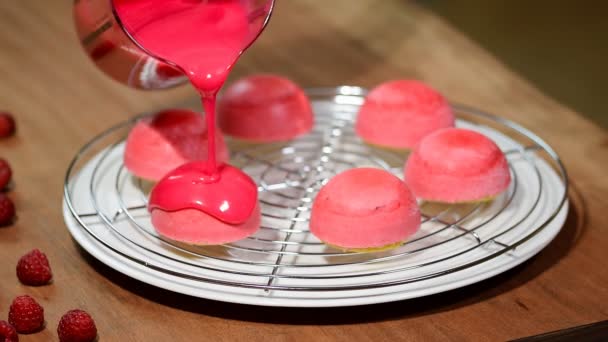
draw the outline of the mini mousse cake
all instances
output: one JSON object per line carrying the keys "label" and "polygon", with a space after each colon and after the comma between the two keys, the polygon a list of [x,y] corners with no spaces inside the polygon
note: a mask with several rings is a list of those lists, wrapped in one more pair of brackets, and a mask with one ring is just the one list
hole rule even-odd
{"label": "mini mousse cake", "polygon": [[319,192],[313,204],[310,222],[310,230],[318,238],[329,245],[351,251],[372,251],[383,250],[399,246],[419,229],[421,224],[420,212],[415,198],[404,182],[389,172],[380,169],[370,168],[356,168],[344,172],[331,179]]}
{"label": "mini mousse cake", "polygon": [[150,193],[148,204],[152,224],[159,235],[172,240],[193,245],[219,245],[243,239],[253,234],[259,229],[261,220],[260,206],[258,200],[258,188],[254,181],[240,170],[227,164],[214,165],[206,161],[195,161],[183,165],[169,172],[156,184]]}
{"label": "mini mousse cake", "polygon": [[356,125],[356,132],[364,141],[370,144],[393,149],[411,149],[425,136],[439,129],[454,126],[454,115],[448,103],[440,93],[421,82],[413,80],[398,80],[384,83],[373,89],[368,95],[358,114]]}
{"label": "mini mousse cake", "polygon": [[[124,156],[124,162],[127,169],[137,176],[148,180],[157,181],[170,171],[187,162],[207,159],[208,152],[207,147],[207,123],[201,114],[188,110],[167,110],[142,119],[133,127],[127,139]],[[224,162],[229,160],[229,151],[222,136],[219,133],[216,137],[216,148],[218,161]]]}
{"label": "mini mousse cake", "polygon": [[312,128],[314,120],[314,115],[308,98],[302,89],[293,82],[283,77],[272,75],[255,75],[238,80],[229,87],[218,101],[218,119],[221,130],[226,134],[236,138],[252,142],[262,143],[287,141],[308,133]]}
{"label": "mini mousse cake", "polygon": [[255,233],[260,227],[261,216],[259,206],[256,207],[248,220],[240,224],[231,224],[220,220],[202,211],[195,209],[185,209],[171,212],[158,209],[152,210],[151,215],[151,221],[156,231],[162,236],[172,240],[192,245],[219,245],[236,241],[243,239]]}
{"label": "mini mousse cake", "polygon": [[509,166],[504,154],[494,142],[482,134],[467,129],[449,128],[435,132],[423,139],[410,156],[405,165],[405,181],[417,197],[428,201],[450,203],[489,201],[506,190],[511,182]]}

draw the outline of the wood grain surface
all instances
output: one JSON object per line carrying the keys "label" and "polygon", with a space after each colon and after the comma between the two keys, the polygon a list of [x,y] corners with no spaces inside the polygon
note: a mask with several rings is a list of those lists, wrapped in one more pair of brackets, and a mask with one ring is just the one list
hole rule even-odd
{"label": "wood grain surface", "polygon": [[[456,291],[420,299],[387,304],[341,309],[305,310],[254,307],[210,301],[175,294],[132,280],[92,259],[73,242],[64,225],[61,212],[63,178],[67,165],[77,149],[96,133],[139,112],[171,106],[195,96],[189,87],[160,92],[133,91],[104,77],[86,58],[75,38],[69,1],[0,1],[0,109],[13,112],[19,124],[17,136],[0,142],[0,156],[9,160],[14,170],[14,187],[10,194],[18,207],[18,220],[12,227],[0,228],[0,319],[5,319],[13,296],[30,293],[45,306],[47,329],[35,335],[21,336],[21,341],[55,341],[58,319],[67,310],[78,307],[91,312],[97,323],[101,341],[356,341],[494,341],[511,339],[608,319],[608,214],[608,133],[543,94],[439,18],[405,0],[295,0],[281,1],[267,31],[236,66],[233,78],[255,72],[282,73],[307,86],[361,85],[368,87],[392,78],[418,78],[433,84],[451,99],[508,117],[538,133],[560,153],[570,173],[572,206],[565,226],[555,241],[529,262],[495,278]],[[35,246],[47,252],[54,270],[54,284],[38,288],[24,287],[17,281],[14,267],[19,256]]]}

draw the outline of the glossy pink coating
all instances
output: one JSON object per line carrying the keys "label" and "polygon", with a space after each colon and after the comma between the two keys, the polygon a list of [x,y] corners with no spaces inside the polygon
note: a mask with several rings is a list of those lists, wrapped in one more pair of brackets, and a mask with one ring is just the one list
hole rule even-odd
{"label": "glossy pink coating", "polygon": [[307,133],[313,128],[314,116],[309,98],[299,86],[290,80],[280,76],[265,74],[247,76],[237,81],[227,88],[223,95],[218,101],[218,117],[219,127],[224,133],[240,139],[257,142],[272,142],[290,140]]}
{"label": "glossy pink coating", "polygon": [[215,93],[220,89],[233,65],[243,51],[257,36],[262,27],[249,27],[247,1],[235,0],[208,0],[204,1],[180,0],[113,0],[114,8],[125,30],[147,51],[155,56],[173,63],[183,70],[197,89],[202,92]]}
{"label": "glossy pink coating", "polygon": [[158,208],[168,212],[174,212],[184,209],[196,209],[229,224],[241,224],[247,221],[257,204],[257,185],[246,175],[240,170],[227,164],[220,164],[215,170],[205,161],[199,161],[185,164],[167,174],[152,190],[149,200],[148,207],[151,212]]}
{"label": "glossy pink coating", "polygon": [[[203,116],[193,111],[173,109],[160,112],[150,117],[146,117],[137,122],[130,132],[126,142],[124,157],[124,163],[128,170],[139,177],[150,180],[157,181],[170,171],[188,162],[198,160],[207,160],[208,154],[207,137],[208,139],[207,125]],[[216,149],[219,162],[227,162],[229,158],[229,152],[222,135],[216,135]]]}
{"label": "glossy pink coating", "polygon": [[454,115],[446,99],[438,92],[422,82],[413,80],[398,80],[384,83],[373,89],[368,95],[358,114],[356,125],[356,132],[366,142],[379,146],[398,149],[411,149],[425,136],[439,129],[454,126]]}
{"label": "glossy pink coating", "polygon": [[450,203],[480,201],[490,199],[506,190],[511,182],[511,177],[508,164],[504,154],[494,142],[482,134],[470,130],[457,128],[448,128],[436,132],[423,139],[407,160],[405,167],[405,181],[416,196],[425,200]]}
{"label": "glossy pink coating", "polygon": [[399,178],[384,170],[372,168],[356,168],[344,172],[331,179],[319,192],[313,204],[310,223],[310,229],[313,234],[326,243],[348,249],[380,248],[404,241],[419,229],[421,222],[420,212],[415,198],[405,184]]}

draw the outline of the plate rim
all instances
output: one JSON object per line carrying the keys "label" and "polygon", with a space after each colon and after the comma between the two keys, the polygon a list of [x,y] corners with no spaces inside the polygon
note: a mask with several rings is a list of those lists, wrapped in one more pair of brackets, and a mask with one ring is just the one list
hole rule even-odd
{"label": "plate rim", "polygon": [[[462,275],[471,272],[476,274],[472,276],[422,290],[392,292],[383,294],[359,297],[306,299],[248,295],[231,293],[231,296],[221,296],[229,292],[219,292],[204,288],[185,290],[190,287],[182,285],[178,287],[171,286],[169,281],[170,275],[162,274],[162,278],[153,277],[154,270],[132,261],[101,245],[97,244],[83,232],[78,222],[73,216],[64,199],[63,204],[63,212],[66,225],[72,236],[81,247],[102,263],[118,272],[142,282],[166,290],[198,298],[241,304],[276,307],[340,307],[378,304],[424,297],[464,287],[493,277],[518,266],[542,251],[560,232],[566,220],[569,208],[569,201],[566,201],[556,216],[549,223],[545,231],[550,233],[538,246],[527,253],[512,259],[506,253],[488,261],[495,261],[499,258],[509,258],[514,261],[505,263],[500,267],[491,267],[491,263],[485,262],[453,273],[422,281],[423,282],[458,275]],[[114,253],[120,259],[114,259],[109,256]],[[537,240],[544,235],[536,235]],[[486,273],[477,269],[486,269]],[[176,278],[181,283],[184,279]]]}

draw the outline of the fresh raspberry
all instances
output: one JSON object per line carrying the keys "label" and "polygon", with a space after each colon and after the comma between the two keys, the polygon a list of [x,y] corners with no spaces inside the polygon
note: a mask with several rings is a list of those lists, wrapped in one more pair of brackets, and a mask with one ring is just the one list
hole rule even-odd
{"label": "fresh raspberry", "polygon": [[0,190],[4,189],[9,183],[11,179],[12,175],[12,170],[9,164],[5,159],[1,158],[0,159]]}
{"label": "fresh raspberry", "polygon": [[11,114],[10,114],[6,112],[0,112],[0,138],[3,138],[8,137],[14,134],[16,129],[16,126],[15,121]]}
{"label": "fresh raspberry", "polygon": [[19,259],[16,269],[18,278],[23,284],[33,286],[39,286],[48,284],[52,278],[52,274],[48,259],[44,253],[37,249],[34,249]]}
{"label": "fresh raspberry", "polygon": [[0,321],[0,342],[17,342],[19,341],[18,334],[14,327],[7,322],[5,321]]}
{"label": "fresh raspberry", "polygon": [[86,311],[76,309],[78,310],[72,310],[63,315],[59,323],[57,330],[60,342],[90,342],[95,340],[97,336],[97,331],[95,323],[91,316]]}
{"label": "fresh raspberry", "polygon": [[16,297],[10,307],[8,319],[9,323],[20,333],[24,334],[36,332],[42,329],[44,325],[44,309],[31,297],[27,295]]}
{"label": "fresh raspberry", "polygon": [[15,215],[15,207],[13,201],[9,197],[2,193],[0,193],[0,227],[8,225],[12,223],[14,219]]}

